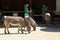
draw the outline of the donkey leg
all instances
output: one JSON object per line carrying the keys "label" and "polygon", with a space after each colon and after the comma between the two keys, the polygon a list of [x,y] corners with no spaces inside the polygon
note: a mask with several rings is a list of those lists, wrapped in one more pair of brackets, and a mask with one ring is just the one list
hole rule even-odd
{"label": "donkey leg", "polygon": [[20,30],[19,28],[20,28],[18,25],[18,34]]}
{"label": "donkey leg", "polygon": [[6,35],[6,25],[4,23],[5,30],[4,28],[4,32]]}
{"label": "donkey leg", "polygon": [[5,33],[6,35],[6,26],[4,31]]}
{"label": "donkey leg", "polygon": [[19,25],[18,27],[18,34],[19,32]]}
{"label": "donkey leg", "polygon": [[7,26],[7,31],[9,35],[10,33],[8,27]]}
{"label": "donkey leg", "polygon": [[30,33],[31,29],[30,24],[27,28],[28,33]]}
{"label": "donkey leg", "polygon": [[25,31],[25,27],[24,25],[24,29]]}
{"label": "donkey leg", "polygon": [[22,30],[23,27],[21,25],[21,31],[23,35],[23,28]]}
{"label": "donkey leg", "polygon": [[36,26],[34,25],[35,26],[31,25],[32,26],[34,31],[36,30]]}
{"label": "donkey leg", "polygon": [[6,27],[8,34],[10,34],[8,27],[10,26],[9,23]]}
{"label": "donkey leg", "polygon": [[5,27],[4,32],[6,35],[6,23],[4,21],[3,26]]}

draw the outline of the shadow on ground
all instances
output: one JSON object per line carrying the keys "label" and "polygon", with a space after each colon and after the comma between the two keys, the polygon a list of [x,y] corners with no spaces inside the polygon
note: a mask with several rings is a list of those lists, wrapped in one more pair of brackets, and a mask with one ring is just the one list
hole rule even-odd
{"label": "shadow on ground", "polygon": [[[0,33],[0,35],[9,35],[20,34],[21,35],[23,33],[10,33],[11,34],[5,33],[7,34],[3,33]],[[23,34],[27,35],[25,34],[31,34],[29,33],[24,33]]]}
{"label": "shadow on ground", "polygon": [[41,28],[40,30],[42,31],[49,32],[60,32],[60,27],[56,27],[52,26],[54,27],[50,26],[52,27],[44,27],[46,28],[42,27]]}
{"label": "shadow on ground", "polygon": [[41,27],[40,31],[41,29],[41,31],[50,32],[60,32],[60,25],[58,24],[50,24],[52,25],[48,26],[47,25],[42,23],[38,23],[39,27]]}

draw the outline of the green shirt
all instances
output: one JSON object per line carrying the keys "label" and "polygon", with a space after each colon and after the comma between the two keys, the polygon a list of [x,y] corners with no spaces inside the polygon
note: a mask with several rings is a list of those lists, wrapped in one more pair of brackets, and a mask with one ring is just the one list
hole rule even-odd
{"label": "green shirt", "polygon": [[46,13],[48,9],[47,7],[43,7],[41,8],[42,12],[42,16],[43,16],[45,15],[45,11]]}
{"label": "green shirt", "polygon": [[47,7],[42,7],[42,12],[46,12],[48,9]]}
{"label": "green shirt", "polygon": [[24,10],[25,14],[29,14],[28,9],[28,7],[24,7]]}

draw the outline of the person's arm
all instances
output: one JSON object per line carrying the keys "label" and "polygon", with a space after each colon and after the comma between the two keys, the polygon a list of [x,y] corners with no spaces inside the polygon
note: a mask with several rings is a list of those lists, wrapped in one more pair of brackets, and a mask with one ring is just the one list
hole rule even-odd
{"label": "person's arm", "polygon": [[32,10],[32,9],[30,9],[29,11],[31,14]]}

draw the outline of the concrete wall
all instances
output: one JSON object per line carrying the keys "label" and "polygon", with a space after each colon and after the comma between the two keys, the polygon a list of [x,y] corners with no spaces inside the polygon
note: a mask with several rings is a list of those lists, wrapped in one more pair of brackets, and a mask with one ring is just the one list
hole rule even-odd
{"label": "concrete wall", "polygon": [[56,0],[56,11],[59,12],[60,12],[60,0]]}

